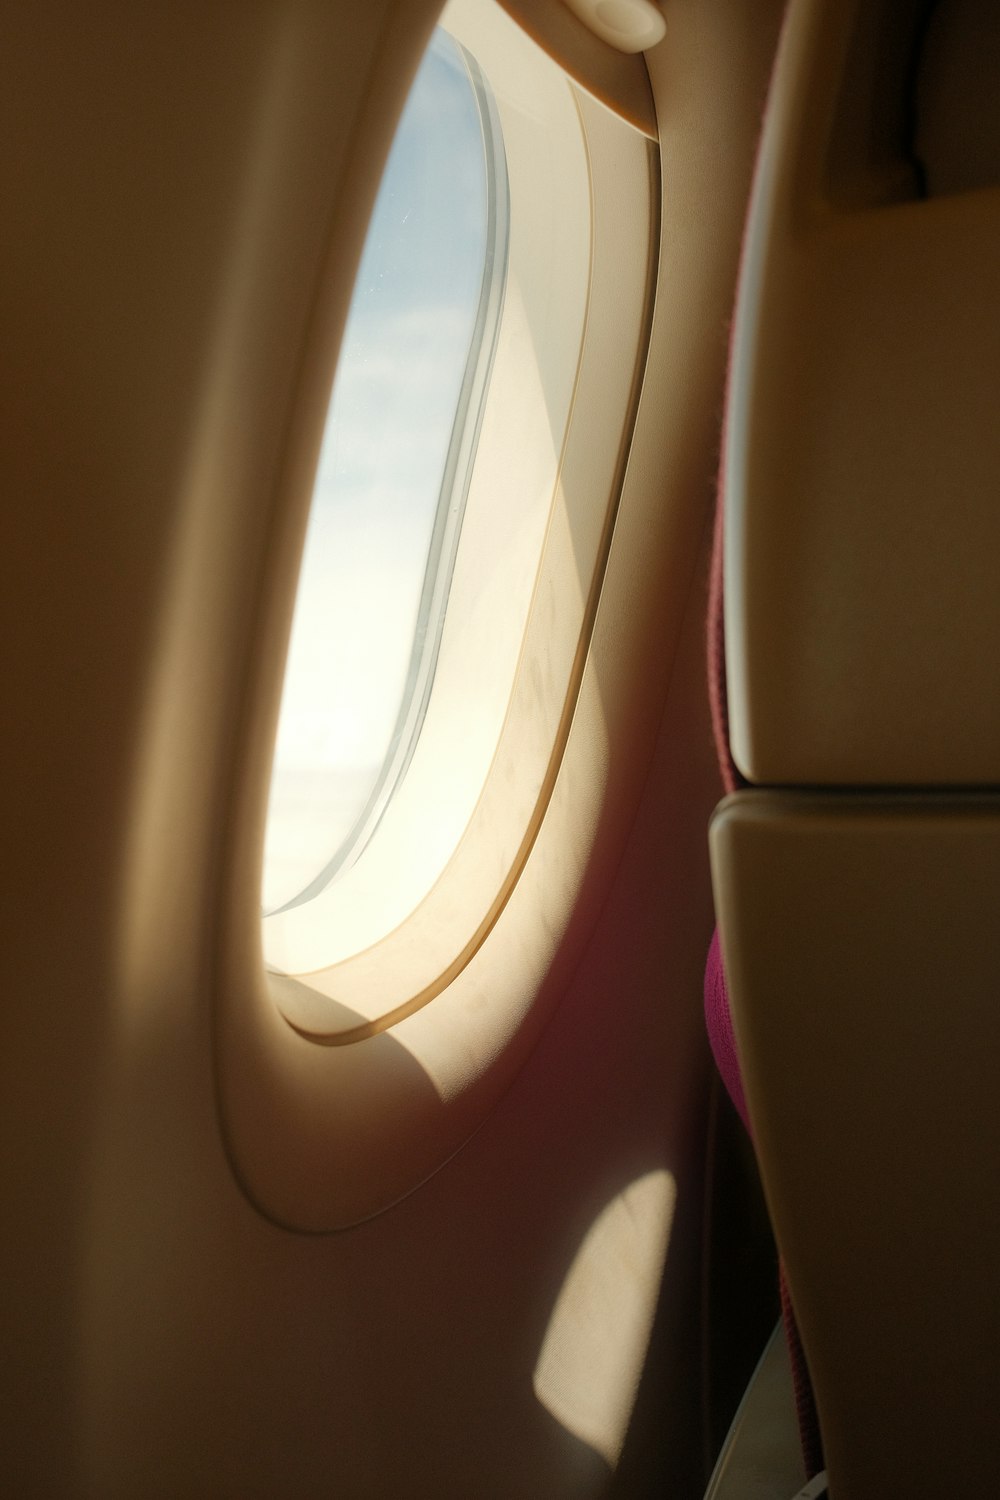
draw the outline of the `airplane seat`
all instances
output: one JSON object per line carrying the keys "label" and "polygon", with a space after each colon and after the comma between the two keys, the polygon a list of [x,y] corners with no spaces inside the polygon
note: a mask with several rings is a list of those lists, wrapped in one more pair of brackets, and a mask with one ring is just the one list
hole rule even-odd
{"label": "airplane seat", "polygon": [[1000,699],[987,689],[1000,635],[1000,428],[994,413],[1000,378],[1000,174],[995,117],[1000,28],[989,6],[969,0],[790,0],[768,104],[740,279],[725,433],[725,689],[719,713],[734,774],[709,832],[721,947],[707,997],[716,1053],[731,1074],[720,970],[724,966],[739,1075],[773,1224],[812,1377],[832,1500],[992,1493],[1000,1347],[997,1059],[1000,1055],[1000,946],[995,911],[1000,882]]}
{"label": "airplane seat", "polygon": [[[706,650],[709,701],[716,754],[723,788],[728,795],[748,785],[734,760],[730,744],[724,630],[725,464],[719,474],[710,570]],[[757,1469],[791,1471],[796,1461],[788,1456],[790,1425],[777,1419],[760,1395],[751,1401],[749,1392],[735,1418],[710,1486],[708,1500],[724,1500],[723,1484],[744,1484],[746,1463]],[[754,1383],[769,1379],[769,1371],[784,1355],[794,1404],[802,1463],[807,1480],[823,1470],[822,1444],[811,1381],[782,1263],[778,1269],[783,1347],[776,1333],[754,1376]],[[709,946],[704,979],[705,1028],[713,1057],[728,1096],[752,1140],[752,1134],[734,1029],[718,925]],[[771,1419],[772,1433],[769,1447],[758,1438],[751,1458],[744,1458],[751,1411],[758,1424]],[[771,1403],[788,1401],[784,1386],[771,1382]]]}

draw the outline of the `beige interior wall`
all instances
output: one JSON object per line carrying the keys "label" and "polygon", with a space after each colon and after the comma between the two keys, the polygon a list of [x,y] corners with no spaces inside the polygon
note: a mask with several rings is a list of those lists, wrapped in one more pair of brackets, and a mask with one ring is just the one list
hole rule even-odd
{"label": "beige interior wall", "polygon": [[[728,320],[749,170],[780,6],[739,0],[670,0],[667,38],[650,62],[662,147],[665,211],[657,339],[633,463],[664,500],[658,549],[624,526],[611,555],[620,599],[634,569],[648,580],[638,607],[601,610],[587,690],[629,695],[628,735],[613,747],[595,860],[575,921],[591,930],[582,963],[552,969],[563,1001],[512,1090],[471,1143],[415,1195],[357,1230],[330,1236],[293,1235],[264,1222],[241,1193],[225,1156],[213,1083],[214,900],[227,782],[241,754],[234,665],[268,552],[269,502],[307,329],[323,318],[334,348],[378,168],[433,6],[286,0],[74,7],[57,1],[0,15],[0,192],[9,220],[0,244],[2,425],[0,647],[7,708],[0,795],[7,858],[0,921],[5,980],[0,1061],[3,1484],[11,1493],[45,1495],[591,1495],[606,1488],[609,1462],[542,1405],[532,1382],[552,1312],[585,1235],[616,1195],[653,1172],[671,1173],[678,1198],[667,1252],[661,1423],[652,1423],[632,1477],[653,1462],[682,1489],[697,1471],[696,1299],[704,1066],[698,989],[711,915],[703,827],[717,790],[702,690],[703,539],[712,499]],[[339,250],[320,305],[312,294],[332,240]],[[586,1304],[570,1325],[586,1335]]]}

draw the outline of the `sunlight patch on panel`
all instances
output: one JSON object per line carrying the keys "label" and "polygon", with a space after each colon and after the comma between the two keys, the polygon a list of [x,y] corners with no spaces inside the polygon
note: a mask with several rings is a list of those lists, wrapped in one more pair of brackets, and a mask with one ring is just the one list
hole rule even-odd
{"label": "sunlight patch on panel", "polygon": [[621,1453],[647,1349],[674,1212],[676,1188],[673,1176],[663,1168],[639,1178],[607,1205],[589,1231],[567,1275],[552,1314],[534,1374],[534,1391],[540,1402],[572,1434],[588,1444],[614,1467]]}

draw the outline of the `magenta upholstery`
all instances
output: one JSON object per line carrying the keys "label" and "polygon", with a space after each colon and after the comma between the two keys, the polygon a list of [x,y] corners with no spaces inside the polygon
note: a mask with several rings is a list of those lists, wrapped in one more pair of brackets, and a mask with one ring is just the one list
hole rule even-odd
{"label": "magenta upholstery", "polygon": [[730,1097],[749,1133],[750,1126],[743,1089],[739,1059],[737,1054],[721,953],[719,932],[716,928],[710,947],[705,976],[705,1012],[708,1035],[715,1062]]}

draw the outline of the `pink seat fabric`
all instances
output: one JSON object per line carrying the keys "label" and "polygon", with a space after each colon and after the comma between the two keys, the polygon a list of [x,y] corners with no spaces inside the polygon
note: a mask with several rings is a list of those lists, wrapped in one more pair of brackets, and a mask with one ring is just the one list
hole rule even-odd
{"label": "pink seat fabric", "polygon": [[705,1013],[708,1035],[715,1062],[730,1097],[748,1131],[752,1134],[744,1094],[739,1059],[737,1054],[722,959],[719,932],[715,929],[709,951],[705,976]]}

